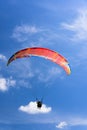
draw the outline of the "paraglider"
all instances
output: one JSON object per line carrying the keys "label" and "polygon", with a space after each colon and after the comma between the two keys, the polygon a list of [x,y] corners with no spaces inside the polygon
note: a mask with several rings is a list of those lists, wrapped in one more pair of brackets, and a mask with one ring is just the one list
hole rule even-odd
{"label": "paraglider", "polygon": [[13,61],[19,58],[27,57],[34,56],[38,56],[43,57],[47,59],[52,61],[53,62],[54,62],[63,68],[68,75],[71,73],[69,65],[67,60],[61,55],[57,52],[54,51],[47,48],[37,47],[30,47],[32,48],[27,48],[20,50],[12,55],[9,59],[7,63],[8,66],[12,61]]}
{"label": "paraglider", "polygon": [[[7,63],[7,66],[13,61],[20,58],[28,57],[35,56],[39,56],[52,61],[53,62],[54,62],[65,70],[65,72],[69,75],[71,72],[68,62],[65,58],[66,57],[64,57],[57,52],[54,51],[47,48],[37,47],[32,47],[30,48],[26,48],[18,51],[12,55],[9,59]],[[44,101],[40,100],[36,99],[36,104],[38,109],[42,108],[43,102]]]}

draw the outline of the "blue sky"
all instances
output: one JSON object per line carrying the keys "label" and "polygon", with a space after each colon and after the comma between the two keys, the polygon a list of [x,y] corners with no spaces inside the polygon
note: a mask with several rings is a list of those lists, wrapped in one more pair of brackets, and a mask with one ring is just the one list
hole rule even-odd
{"label": "blue sky", "polygon": [[[87,85],[87,79],[86,81],[87,73],[87,0],[70,0],[60,0],[62,1],[54,0],[43,0],[45,1],[37,0],[39,1],[32,0],[31,2],[27,0],[10,0],[6,1],[2,0],[0,2],[0,130],[29,130],[27,129],[36,130],[49,130],[62,130],[60,129],[69,130],[87,130]],[[7,67],[7,61],[12,54],[21,49],[28,47],[32,47],[37,46],[46,47],[50,49],[54,50],[66,57],[69,62],[71,69],[71,73],[68,77],[63,69],[55,64],[49,61],[39,57],[34,57],[21,59],[17,60],[12,63]],[[41,110],[38,110],[36,106],[36,98],[40,99],[43,98],[43,106]]]}

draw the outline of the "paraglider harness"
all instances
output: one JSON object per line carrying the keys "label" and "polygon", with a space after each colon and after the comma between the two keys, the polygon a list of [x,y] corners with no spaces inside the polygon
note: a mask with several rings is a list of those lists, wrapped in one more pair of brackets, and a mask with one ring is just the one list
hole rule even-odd
{"label": "paraglider harness", "polygon": [[40,100],[39,101],[36,97],[37,108],[41,108],[43,103],[42,99]]}

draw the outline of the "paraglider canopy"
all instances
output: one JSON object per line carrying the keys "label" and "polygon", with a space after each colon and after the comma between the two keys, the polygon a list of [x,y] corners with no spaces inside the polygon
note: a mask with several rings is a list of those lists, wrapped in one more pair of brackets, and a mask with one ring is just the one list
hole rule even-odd
{"label": "paraglider canopy", "polygon": [[7,63],[8,66],[12,61],[13,61],[19,58],[27,57],[34,56],[38,56],[43,57],[52,61],[53,62],[54,62],[63,68],[68,75],[71,73],[69,65],[67,60],[61,55],[57,52],[54,51],[47,48],[37,47],[30,47],[32,48],[27,48],[20,50],[12,55],[9,59]]}

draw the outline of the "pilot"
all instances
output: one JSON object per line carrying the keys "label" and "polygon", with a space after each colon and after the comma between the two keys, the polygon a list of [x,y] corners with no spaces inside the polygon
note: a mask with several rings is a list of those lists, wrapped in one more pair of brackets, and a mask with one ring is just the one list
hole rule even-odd
{"label": "pilot", "polygon": [[37,107],[40,108],[42,107],[42,101],[37,101],[36,104],[37,102]]}

